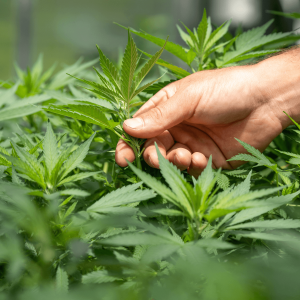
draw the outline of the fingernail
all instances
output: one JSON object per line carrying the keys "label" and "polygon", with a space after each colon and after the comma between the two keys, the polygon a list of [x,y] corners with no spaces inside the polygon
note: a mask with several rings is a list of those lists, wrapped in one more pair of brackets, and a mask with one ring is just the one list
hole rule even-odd
{"label": "fingernail", "polygon": [[133,118],[131,119],[126,120],[125,119],[124,124],[127,126],[133,129],[137,129],[143,126],[143,120],[140,118]]}
{"label": "fingernail", "polygon": [[177,165],[181,165],[181,164],[177,155],[175,155],[174,158],[174,163]]}
{"label": "fingernail", "polygon": [[153,162],[150,156],[149,157],[149,161],[152,167],[154,168],[155,167]]}

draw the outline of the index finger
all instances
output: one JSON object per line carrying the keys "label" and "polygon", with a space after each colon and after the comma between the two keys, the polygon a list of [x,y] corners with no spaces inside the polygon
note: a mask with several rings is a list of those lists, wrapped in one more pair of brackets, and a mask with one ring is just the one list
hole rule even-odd
{"label": "index finger", "polygon": [[132,162],[135,160],[135,156],[134,152],[130,146],[122,139],[120,139],[117,145],[115,155],[115,160],[118,165],[122,167],[126,167],[128,164],[126,160]]}
{"label": "index finger", "polygon": [[133,117],[136,117],[141,114],[144,113],[149,110],[154,108],[161,103],[168,100],[170,98],[176,93],[176,85],[174,84],[170,84],[162,89],[153,96],[136,112]]}
{"label": "index finger", "polygon": [[144,146],[145,148],[143,155],[144,159],[148,165],[155,168],[159,168],[159,162],[156,150],[155,143],[156,143],[161,154],[166,158],[167,158],[167,152],[174,144],[174,140],[172,136],[168,130],[167,130],[155,137],[147,140]]}

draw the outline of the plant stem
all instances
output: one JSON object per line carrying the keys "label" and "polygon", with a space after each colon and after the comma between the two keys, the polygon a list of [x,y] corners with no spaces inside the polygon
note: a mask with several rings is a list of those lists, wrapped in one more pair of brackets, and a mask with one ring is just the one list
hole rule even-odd
{"label": "plant stem", "polygon": [[138,169],[142,170],[141,162],[140,158],[139,151],[136,147],[133,146],[132,148],[134,152],[136,161],[136,165]]}
{"label": "plant stem", "polygon": [[[276,172],[276,178],[277,188],[279,185],[278,172]],[[278,196],[280,196],[280,192],[279,191],[277,192]]]}
{"label": "plant stem", "polygon": [[137,157],[136,161],[137,165],[137,168],[141,170],[142,170],[141,162],[140,157]]}

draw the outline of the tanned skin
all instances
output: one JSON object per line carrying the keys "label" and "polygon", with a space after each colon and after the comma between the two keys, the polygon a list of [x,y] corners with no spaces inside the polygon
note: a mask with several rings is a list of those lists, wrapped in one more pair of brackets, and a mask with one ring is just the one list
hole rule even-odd
{"label": "tanned skin", "polygon": [[[187,170],[191,175],[198,177],[206,166],[209,157],[211,154],[214,168],[234,169],[243,162],[226,162],[230,158],[239,153],[246,153],[245,149],[234,139],[237,138],[262,151],[267,147],[272,140],[291,124],[290,120],[283,112],[287,112],[295,121],[300,121],[300,48],[295,48],[254,65],[242,66],[198,72],[168,85],[146,102],[132,118],[125,121],[123,127],[126,132],[135,137],[148,139],[145,144],[144,159],[151,167],[159,168],[158,158],[154,144],[156,142],[162,154],[181,170]],[[126,159],[131,162],[135,159],[133,151],[124,141],[120,140],[117,147],[115,157],[118,164],[123,167],[127,166]]]}

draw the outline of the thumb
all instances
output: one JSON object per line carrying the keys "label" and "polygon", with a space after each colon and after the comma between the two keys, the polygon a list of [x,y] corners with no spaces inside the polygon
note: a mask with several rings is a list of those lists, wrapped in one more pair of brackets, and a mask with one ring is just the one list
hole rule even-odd
{"label": "thumb", "polygon": [[154,107],[143,113],[134,118],[124,121],[123,126],[124,130],[130,135],[139,138],[151,138],[156,136],[160,134],[166,130],[188,119],[193,115],[194,111],[193,105],[177,93],[172,97],[167,100],[168,101],[161,102]]}

